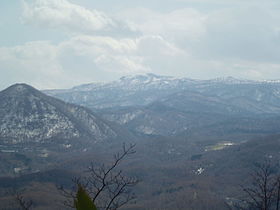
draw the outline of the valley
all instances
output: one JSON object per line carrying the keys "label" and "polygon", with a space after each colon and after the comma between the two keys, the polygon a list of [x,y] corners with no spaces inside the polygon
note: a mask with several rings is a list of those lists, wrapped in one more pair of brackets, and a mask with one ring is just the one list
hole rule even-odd
{"label": "valley", "polygon": [[67,209],[61,203],[64,199],[55,186],[62,185],[69,189],[73,184],[71,178],[82,176],[86,168],[91,164],[107,164],[111,162],[114,155],[118,153],[123,144],[136,144],[136,153],[121,163],[120,169],[129,175],[137,177],[140,181],[133,190],[138,198],[121,209],[192,209],[196,210],[209,209],[226,209],[233,208],[232,203],[241,199],[242,193],[240,186],[250,183],[250,174],[255,164],[268,159],[275,162],[280,161],[280,83],[271,81],[238,80],[230,77],[211,80],[194,80],[186,78],[176,78],[151,74],[119,78],[114,82],[87,84],[64,90],[49,90],[39,91],[26,84],[17,84],[0,92],[0,203],[10,210],[17,208],[13,198],[13,191],[20,191],[25,197],[34,200],[35,209]]}

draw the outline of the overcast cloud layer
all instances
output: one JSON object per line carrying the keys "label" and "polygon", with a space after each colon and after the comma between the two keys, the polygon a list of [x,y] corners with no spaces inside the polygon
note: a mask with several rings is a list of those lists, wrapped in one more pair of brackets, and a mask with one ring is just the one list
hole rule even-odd
{"label": "overcast cloud layer", "polygon": [[0,8],[0,26],[1,30],[0,41],[0,90],[16,82],[25,82],[42,89],[51,88],[66,88],[83,83],[114,80],[124,75],[139,74],[151,72],[157,74],[204,79],[227,76],[249,79],[280,79],[280,3],[273,0],[262,1],[258,0],[163,0],[121,1],[107,0],[97,2],[86,0],[23,0],[21,1],[6,1]]}

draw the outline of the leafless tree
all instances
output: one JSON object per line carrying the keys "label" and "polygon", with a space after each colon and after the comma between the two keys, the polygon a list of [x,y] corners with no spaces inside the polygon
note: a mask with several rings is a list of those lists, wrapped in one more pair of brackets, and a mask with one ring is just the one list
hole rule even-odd
{"label": "leafless tree", "polygon": [[242,199],[240,203],[236,207],[235,209],[246,210],[279,210],[280,188],[280,177],[276,170],[276,165],[272,165],[270,161],[265,161],[264,163],[258,164],[255,170],[251,173],[252,183],[250,187],[242,187],[242,190],[245,192],[246,198]]}
{"label": "leafless tree", "polygon": [[135,144],[132,144],[127,147],[125,144],[123,144],[122,151],[114,155],[114,159],[112,163],[108,166],[104,164],[97,166],[92,162],[90,166],[86,171],[86,175],[81,178],[77,178],[73,179],[75,186],[72,190],[69,191],[62,187],[59,188],[62,193],[67,199],[64,204],[69,207],[73,208],[73,201],[76,195],[76,187],[81,184],[87,192],[91,197],[98,209],[111,210],[117,209],[131,201],[136,198],[130,189],[138,183],[138,179],[133,177],[128,177],[124,175],[122,170],[118,169],[119,164],[127,157],[135,153]]}

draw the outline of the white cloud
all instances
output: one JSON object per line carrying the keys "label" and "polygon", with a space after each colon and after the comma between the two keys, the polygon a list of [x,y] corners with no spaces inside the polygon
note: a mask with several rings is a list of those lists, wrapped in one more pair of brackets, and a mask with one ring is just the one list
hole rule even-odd
{"label": "white cloud", "polygon": [[[127,74],[150,72],[161,74],[199,78],[227,76],[243,77],[253,79],[280,77],[280,47],[280,17],[278,9],[272,9],[271,4],[276,2],[271,0],[268,5],[258,4],[259,0],[238,1],[200,0],[199,4],[208,2],[212,7],[207,10],[202,7],[195,7],[194,0],[183,0],[187,8],[176,6],[172,9],[153,10],[145,8],[129,8],[122,7],[109,15],[99,10],[89,9],[65,0],[24,0],[23,5],[23,14],[22,19],[26,25],[37,25],[36,30],[44,31],[48,28],[53,28],[52,32],[67,31],[67,36],[56,39],[55,44],[51,36],[49,41],[33,41],[17,46],[6,48],[0,46],[0,70],[4,77],[11,77],[10,82],[24,81],[36,84],[40,87],[66,87],[96,80],[109,80]],[[176,4],[178,0],[171,3]]]}
{"label": "white cloud", "polygon": [[130,74],[141,73],[139,74],[151,71],[152,70],[148,67],[143,65],[143,60],[141,57],[135,56],[128,56],[130,57],[124,56],[123,56],[103,55],[101,55],[94,60],[96,64],[109,72],[118,71],[121,73]]}
{"label": "white cloud", "polygon": [[267,1],[259,0],[176,0],[177,2],[194,3],[200,3],[216,5],[217,4],[227,6],[238,5],[242,4],[243,5],[257,5],[255,4],[261,5],[265,5],[273,3],[279,3],[278,0],[265,0]]}
{"label": "white cloud", "polygon": [[60,44],[60,51],[64,54],[70,51],[75,51],[75,55],[80,56],[90,57],[95,66],[105,72],[134,73],[143,73],[152,70],[149,65],[149,61],[159,57],[166,59],[185,53],[159,36],[145,36],[134,39],[135,38],[127,39],[115,39],[111,37],[89,36],[83,36],[78,36],[71,39]]}
{"label": "white cloud", "polygon": [[[280,13],[269,8],[255,5],[251,6],[239,3],[235,7],[225,8],[224,7],[206,12],[202,12],[197,9],[191,8],[180,9],[169,12],[158,12],[146,9],[129,9],[119,15],[123,18],[130,19],[131,25],[144,34],[151,35],[159,35],[171,43],[177,48],[197,58],[204,60],[236,60],[240,59],[245,61],[266,62],[278,63],[280,60],[280,50],[278,46],[280,43]],[[234,4],[234,1],[227,1],[230,2]]]}
{"label": "white cloud", "polygon": [[39,41],[37,42],[30,42],[23,45],[8,48],[0,47],[0,60],[2,77],[6,78],[5,79],[5,83],[10,84],[18,82],[25,82],[32,81],[32,84],[40,88],[49,86],[50,87],[54,87],[63,75],[62,69],[56,59],[57,55],[57,49],[48,42]]}
{"label": "white cloud", "polygon": [[117,22],[113,20],[103,12],[96,10],[90,10],[76,4],[71,3],[66,0],[36,0],[29,3],[23,0],[23,20],[26,24],[30,24],[30,23],[45,27],[61,28],[67,29],[71,31],[79,33],[84,32],[109,31],[119,26]]}
{"label": "white cloud", "polygon": [[187,8],[171,11],[173,12],[162,13],[147,9],[143,8],[136,8],[132,9],[129,9],[118,14],[118,17],[121,18],[130,20],[130,26],[141,32],[146,35],[159,35],[172,42],[177,42],[181,40],[197,40],[197,36],[198,37],[205,32],[205,27],[204,23],[206,15],[193,8]]}
{"label": "white cloud", "polygon": [[137,46],[136,47],[136,42],[132,39],[115,39],[111,37],[100,36],[96,36],[80,35],[81,36],[77,36],[73,37],[69,40],[62,43],[60,45],[64,48],[68,46],[73,47],[75,47],[75,50],[81,53],[88,53],[95,52],[95,54],[103,53],[107,52],[116,53],[127,53],[136,50]]}
{"label": "white cloud", "polygon": [[187,55],[187,52],[175,46],[173,43],[169,42],[162,37],[158,35],[156,36],[151,35],[149,36],[143,36],[137,39],[137,46],[138,54],[139,54],[144,57],[166,56],[171,56],[171,57],[180,55],[184,54]]}
{"label": "white cloud", "polygon": [[[32,42],[22,45],[9,48],[0,48],[0,64],[8,69],[13,69],[13,79],[19,79],[18,75],[26,73],[27,77],[20,78],[23,80],[29,80],[41,87],[46,87],[51,85],[50,81],[59,84],[60,87],[66,87],[73,83],[74,80],[78,81],[91,82],[93,79],[104,78],[105,75],[113,73],[120,76],[124,74],[144,73],[152,71],[151,66],[155,67],[158,65],[153,61],[159,61],[159,59],[168,60],[176,58],[185,54],[179,49],[159,36],[145,36],[134,39],[115,39],[111,37],[107,37],[80,35],[71,38],[56,45],[46,41]],[[64,81],[58,82],[62,77]]]}
{"label": "white cloud", "polygon": [[77,36],[67,41],[63,42],[59,45],[60,52],[62,55],[69,53],[69,51],[73,51],[75,56],[82,56],[90,58],[92,65],[96,66],[99,70],[99,74],[105,74],[106,72],[131,73],[144,71],[148,68],[142,65],[142,59],[136,55],[137,48],[137,44],[136,40],[132,39],[115,39],[111,37],[89,36],[82,35],[84,36]]}
{"label": "white cloud", "polygon": [[275,62],[279,62],[280,56],[279,58],[280,52],[277,46],[280,42],[280,35],[277,29],[279,26],[279,15],[275,15],[265,9],[257,7],[243,7],[245,8],[225,9],[209,14],[205,23],[206,25],[206,31],[204,35],[200,37],[200,42],[193,47],[198,56],[215,59],[239,59],[251,61],[268,62],[266,61]]}

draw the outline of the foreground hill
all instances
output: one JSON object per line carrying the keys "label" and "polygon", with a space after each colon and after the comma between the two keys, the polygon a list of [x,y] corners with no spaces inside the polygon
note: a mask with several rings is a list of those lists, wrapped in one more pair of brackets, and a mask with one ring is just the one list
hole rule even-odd
{"label": "foreground hill", "polygon": [[75,152],[85,152],[99,143],[103,144],[106,149],[106,143],[113,142],[124,141],[131,138],[129,132],[113,124],[105,121],[88,109],[77,105],[70,104],[44,94],[29,85],[23,84],[16,84],[0,92],[0,156],[1,160],[0,165],[0,176],[11,175],[22,173],[28,173],[48,168],[59,162],[63,159],[68,159],[70,152],[73,157]]}
{"label": "foreground hill", "polygon": [[13,144],[32,141],[37,142],[44,141],[48,139],[58,138],[67,139],[85,137],[91,138],[97,141],[111,138],[117,135],[113,129],[89,110],[82,107],[66,103],[60,100],[48,96],[35,89],[32,87],[25,84],[16,84],[0,92],[0,138],[1,142]]}

